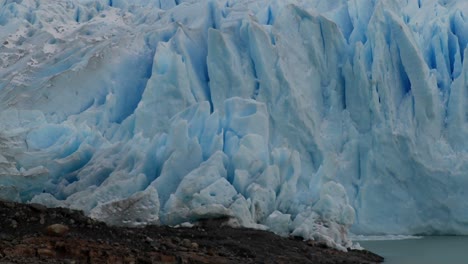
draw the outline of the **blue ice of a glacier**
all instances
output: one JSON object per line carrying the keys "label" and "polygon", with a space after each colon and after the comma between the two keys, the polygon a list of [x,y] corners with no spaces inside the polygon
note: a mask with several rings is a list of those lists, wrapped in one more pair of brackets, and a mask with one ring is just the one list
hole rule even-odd
{"label": "blue ice of a glacier", "polygon": [[0,0],[0,198],[80,209],[92,217],[115,225],[178,224],[213,217],[229,217],[242,226],[271,230],[282,235],[291,234],[322,241],[341,250],[352,247],[347,231],[365,235],[468,234],[468,62],[467,3],[462,1],[374,0],[335,1],[317,0],[202,0],[114,0],[20,1]]}

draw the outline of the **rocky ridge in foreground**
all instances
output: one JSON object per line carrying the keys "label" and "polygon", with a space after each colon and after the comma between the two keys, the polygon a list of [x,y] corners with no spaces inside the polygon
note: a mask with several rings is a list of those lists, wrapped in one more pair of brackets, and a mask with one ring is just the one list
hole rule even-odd
{"label": "rocky ridge in foreground", "polygon": [[347,253],[328,248],[322,244],[293,237],[287,238],[281,237],[269,232],[257,230],[224,226],[225,219],[206,220],[191,228],[185,227],[175,228],[164,226],[147,226],[143,228],[132,228],[112,227],[84,216],[82,212],[63,208],[48,208],[35,204],[21,204],[12,202],[0,201],[0,263],[168,263],[361,263],[366,264],[383,262],[383,258],[367,251],[352,250]]}

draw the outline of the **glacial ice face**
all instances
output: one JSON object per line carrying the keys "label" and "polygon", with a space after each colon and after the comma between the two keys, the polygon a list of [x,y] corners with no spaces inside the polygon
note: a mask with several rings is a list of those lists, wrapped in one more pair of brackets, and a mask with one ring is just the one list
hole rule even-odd
{"label": "glacial ice face", "polygon": [[465,189],[468,185],[468,62],[464,61],[468,41],[467,4],[457,1],[379,0],[331,1],[319,0],[199,1],[143,0],[136,1],[118,0],[18,1],[0,0],[0,198],[77,208],[94,217],[117,225],[137,225],[158,223],[174,225],[207,217],[231,216],[244,226],[269,229],[280,234],[292,234],[321,240],[343,250],[350,245],[346,229],[361,234],[468,233],[468,204]]}

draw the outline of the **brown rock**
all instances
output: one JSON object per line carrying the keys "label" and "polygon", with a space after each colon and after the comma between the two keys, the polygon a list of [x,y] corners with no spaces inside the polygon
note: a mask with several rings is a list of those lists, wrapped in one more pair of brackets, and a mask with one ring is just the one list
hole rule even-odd
{"label": "brown rock", "polygon": [[61,224],[54,224],[47,227],[47,233],[52,236],[57,236],[59,237],[63,236],[67,234],[69,230],[69,227]]}
{"label": "brown rock", "polygon": [[107,263],[118,264],[122,264],[125,262],[122,259],[122,257],[113,255],[111,256],[109,256],[107,260]]}
{"label": "brown rock", "polygon": [[58,241],[55,243],[55,247],[58,248],[64,248],[66,247],[66,243],[63,241]]}
{"label": "brown rock", "polygon": [[171,242],[169,241],[165,241],[164,246],[168,249],[173,249],[177,248],[177,246]]}
{"label": "brown rock", "polygon": [[124,262],[124,263],[129,264],[134,264],[136,263],[136,259],[134,257],[128,256],[130,257],[125,257]]}
{"label": "brown rock", "polygon": [[183,252],[187,252],[188,250],[188,248],[182,246],[177,249]]}
{"label": "brown rock", "polygon": [[35,203],[31,203],[30,205],[29,203],[30,208],[36,211],[40,212],[44,212],[48,209],[46,207],[40,204]]}
{"label": "brown rock", "polygon": [[42,257],[52,258],[56,256],[56,252],[52,250],[46,248],[42,248],[37,250],[38,255]]}
{"label": "brown rock", "polygon": [[39,221],[41,225],[45,224],[45,215],[44,214],[40,214],[40,221]]}
{"label": "brown rock", "polygon": [[175,256],[167,255],[161,255],[160,257],[160,261],[163,263],[176,263],[177,261]]}
{"label": "brown rock", "polygon": [[191,244],[191,248],[194,250],[198,250],[199,246],[197,243],[193,242]]}
{"label": "brown rock", "polygon": [[215,255],[215,251],[211,248],[210,247],[207,251],[207,254],[210,256],[214,256]]}
{"label": "brown rock", "polygon": [[17,221],[13,219],[12,221],[11,219],[11,227],[16,229],[18,226],[18,225]]}
{"label": "brown rock", "polygon": [[35,256],[36,250],[33,248],[27,245],[24,245],[20,244],[13,248],[9,248],[4,250],[4,254],[7,256],[12,257],[28,257]]}
{"label": "brown rock", "polygon": [[191,241],[188,239],[183,239],[181,243],[182,246],[188,248],[192,247],[191,246]]}

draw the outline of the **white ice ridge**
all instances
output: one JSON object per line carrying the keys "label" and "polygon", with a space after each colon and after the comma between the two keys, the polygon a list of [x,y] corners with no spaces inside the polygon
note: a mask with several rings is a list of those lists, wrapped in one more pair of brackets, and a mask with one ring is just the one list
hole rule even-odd
{"label": "white ice ridge", "polygon": [[118,225],[138,225],[156,223],[175,225],[207,217],[230,216],[244,226],[269,229],[283,235],[292,234],[324,241],[343,250],[352,244],[347,236],[349,227],[355,234],[374,235],[399,234],[468,234],[468,60],[464,60],[468,41],[468,2],[446,0],[199,0],[0,0],[0,198],[82,209],[91,216]]}

